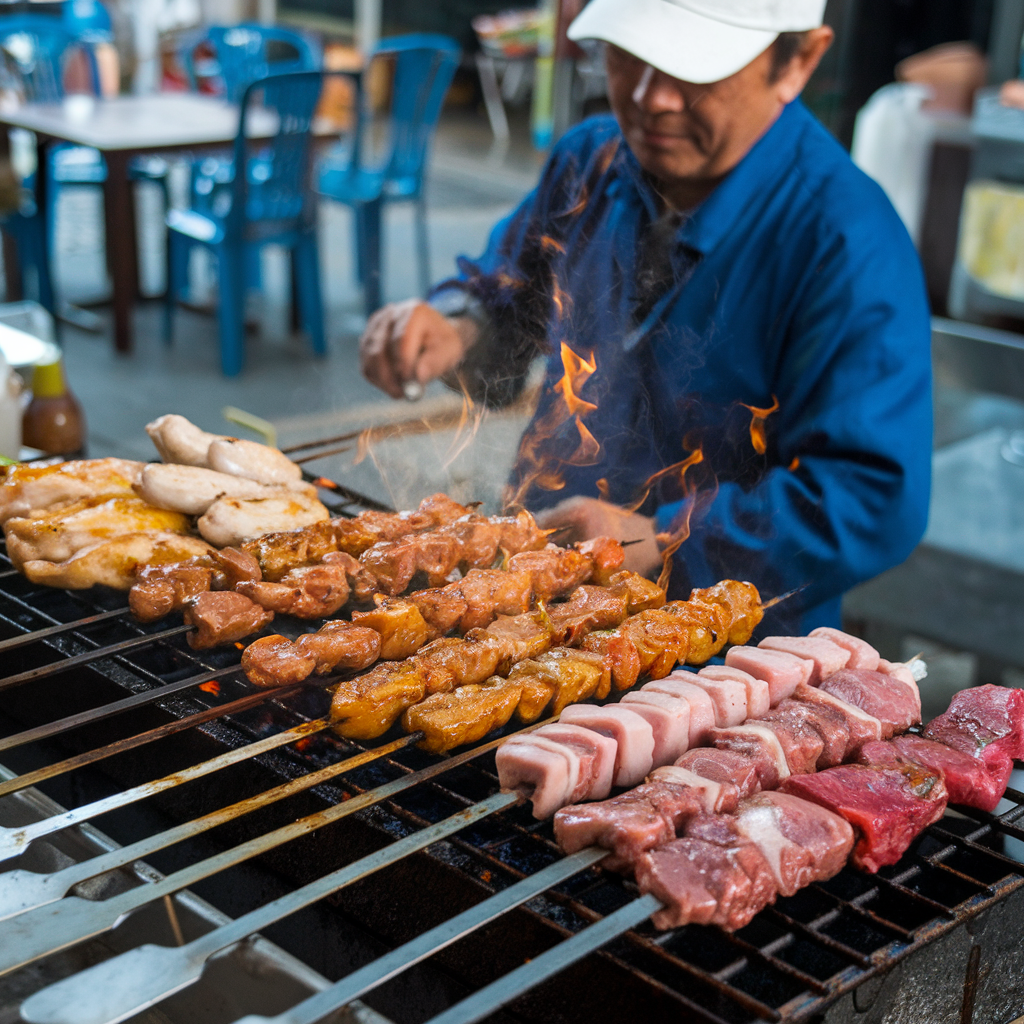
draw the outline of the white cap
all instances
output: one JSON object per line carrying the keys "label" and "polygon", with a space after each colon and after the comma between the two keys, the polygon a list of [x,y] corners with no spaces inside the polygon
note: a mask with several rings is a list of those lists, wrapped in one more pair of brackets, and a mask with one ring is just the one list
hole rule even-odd
{"label": "white cap", "polygon": [[710,83],[733,75],[763,53],[781,32],[808,30],[822,25],[826,0],[591,0],[567,30],[570,40],[598,39],[613,44],[672,77],[693,83]]}

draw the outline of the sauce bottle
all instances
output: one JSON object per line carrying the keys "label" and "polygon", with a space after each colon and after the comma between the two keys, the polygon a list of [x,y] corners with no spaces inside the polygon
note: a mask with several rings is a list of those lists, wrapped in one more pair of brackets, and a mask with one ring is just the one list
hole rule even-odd
{"label": "sauce bottle", "polygon": [[24,414],[22,428],[22,443],[26,446],[38,449],[49,455],[60,455],[71,458],[83,455],[85,440],[85,421],[80,405],[67,386],[62,361],[58,360],[51,363],[35,366],[32,382],[32,399]]}

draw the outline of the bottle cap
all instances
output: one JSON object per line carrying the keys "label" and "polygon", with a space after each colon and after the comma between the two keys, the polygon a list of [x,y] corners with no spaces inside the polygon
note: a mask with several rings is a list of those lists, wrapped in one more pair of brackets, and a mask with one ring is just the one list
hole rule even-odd
{"label": "bottle cap", "polygon": [[34,370],[32,382],[32,392],[34,398],[52,398],[64,396],[66,389],[62,361],[58,360],[53,362],[37,365]]}

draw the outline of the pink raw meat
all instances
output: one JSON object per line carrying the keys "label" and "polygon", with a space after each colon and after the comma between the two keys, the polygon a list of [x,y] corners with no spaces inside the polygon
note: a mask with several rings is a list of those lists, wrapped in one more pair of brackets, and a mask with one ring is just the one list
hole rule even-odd
{"label": "pink raw meat", "polygon": [[708,693],[688,680],[693,677],[694,673],[678,671],[663,679],[649,682],[641,688],[641,692],[654,693],[661,693],[684,700],[690,705],[689,747],[699,746],[705,742],[708,734],[715,725],[715,712],[714,705]]}
{"label": "pink raw meat", "polygon": [[496,761],[501,788],[505,790],[517,790],[533,802],[533,815],[544,820],[569,801],[578,784],[580,776],[580,761],[573,750],[559,743],[528,735],[511,738],[497,748]]}
{"label": "pink raw meat", "polygon": [[972,756],[979,757],[992,765],[1007,759],[1021,759],[1024,755],[1024,690],[988,684],[957,692],[946,712],[932,721],[925,730],[926,737],[946,744]]}
{"label": "pink raw meat", "polygon": [[747,718],[759,718],[771,708],[770,689],[767,682],[739,669],[725,665],[709,665],[701,669],[698,673],[700,677],[719,680],[724,679],[739,681],[747,688]]}
{"label": "pink raw meat", "polygon": [[814,665],[810,678],[803,681],[816,686],[822,679],[846,666],[850,658],[850,652],[824,637],[775,637],[764,638],[759,644],[759,648],[785,652],[809,661]]}
{"label": "pink raw meat", "polygon": [[675,786],[686,786],[701,794],[702,810],[706,813],[730,813],[736,809],[740,795],[738,788],[730,782],[717,782],[678,766],[662,766],[654,770],[648,780]]}
{"label": "pink raw meat", "polygon": [[921,711],[921,700],[919,687],[916,679],[907,664],[890,662],[880,658],[878,670],[893,679],[897,680],[905,685],[911,693],[915,703],[918,721],[920,721]]}
{"label": "pink raw meat", "polygon": [[855,865],[874,874],[882,866],[895,864],[920,832],[943,815],[947,802],[946,791],[940,774],[926,768],[906,765],[896,768],[869,767],[862,765],[843,765],[810,775],[793,776],[782,783],[782,791],[816,803],[838,814],[854,827],[858,837],[851,856]]}
{"label": "pink raw meat", "polygon": [[677,766],[691,771],[695,774],[716,782],[735,785],[741,797],[751,795],[760,789],[760,782],[755,761],[749,757],[733,751],[714,748],[698,748],[688,752],[676,762]]}
{"label": "pink raw meat", "polygon": [[726,655],[726,664],[744,671],[768,682],[770,691],[770,701],[773,706],[783,699],[792,695],[799,683],[808,683],[814,668],[813,663],[787,653],[751,647],[732,647]]}
{"label": "pink raw meat", "polygon": [[621,703],[650,722],[654,734],[655,746],[652,759],[655,767],[672,763],[689,748],[690,706],[687,701],[662,693],[648,692],[641,690],[624,694]]}
{"label": "pink raw meat", "polygon": [[1004,793],[1013,764],[1008,758],[996,766],[998,773],[983,761],[948,746],[917,736],[906,735],[887,742],[870,742],[861,749],[858,759],[862,764],[889,767],[905,762],[915,763],[942,774],[950,803],[977,808],[989,812],[993,811]]}
{"label": "pink raw meat", "polygon": [[879,660],[879,652],[865,641],[842,631],[831,627],[818,627],[810,633],[810,637],[824,637],[849,651],[851,656],[845,667],[859,669],[878,670]]}
{"label": "pink raw meat", "polygon": [[[850,731],[845,717],[840,710],[824,703],[813,703],[787,698],[764,716],[761,720],[795,728],[803,726],[811,730],[821,739],[821,748],[810,770],[820,770],[837,765],[844,760],[850,737]],[[787,758],[791,771],[796,772],[787,749]]]}
{"label": "pink raw meat", "polygon": [[744,926],[764,904],[755,897],[755,888],[743,863],[763,858],[749,845],[738,848],[727,848],[700,840],[684,838],[674,841],[640,857],[636,866],[636,879],[641,892],[654,894],[665,906],[651,917],[654,924],[661,929],[677,927],[687,924],[716,924],[731,930]]}
{"label": "pink raw meat", "polygon": [[883,739],[888,739],[895,733],[901,733],[920,721],[918,704],[914,696],[904,684],[883,673],[864,670],[843,669],[833,674],[821,683],[819,689],[858,707],[881,722]]}
{"label": "pink raw meat", "polygon": [[624,706],[614,704],[603,707],[579,704],[566,707],[559,718],[562,723],[581,726],[612,737],[617,742],[617,752],[613,785],[623,787],[637,785],[653,768],[654,737],[652,728],[647,720]]}
{"label": "pink raw meat", "polygon": [[747,756],[754,762],[762,789],[775,789],[780,781],[790,774],[784,751],[777,736],[767,725],[750,722],[743,725],[724,729],[712,730],[711,737],[713,746]]}
{"label": "pink raw meat", "polygon": [[842,760],[849,759],[864,743],[880,739],[882,734],[882,726],[881,722],[858,707],[843,700],[819,688],[802,685],[797,688],[792,699],[816,706],[830,708],[842,716],[849,731],[849,738]]}
{"label": "pink raw meat", "polygon": [[694,684],[705,690],[711,698],[715,709],[715,723],[718,728],[741,724],[748,716],[747,687],[741,682],[734,679],[718,679],[699,673],[693,677]]}
{"label": "pink raw meat", "polygon": [[[777,707],[757,723],[766,726],[775,734],[783,751],[790,774],[800,774],[816,771],[817,763],[823,752],[824,744],[820,735],[805,719],[784,711],[780,713]],[[782,701],[780,707],[787,702]]]}
{"label": "pink raw meat", "polygon": [[613,739],[592,730],[558,722],[535,730],[531,735],[567,745],[581,753],[589,749],[592,758],[589,776],[581,778],[577,791],[584,787],[578,795],[573,794],[573,800],[592,799],[605,799],[611,792],[617,746]]}

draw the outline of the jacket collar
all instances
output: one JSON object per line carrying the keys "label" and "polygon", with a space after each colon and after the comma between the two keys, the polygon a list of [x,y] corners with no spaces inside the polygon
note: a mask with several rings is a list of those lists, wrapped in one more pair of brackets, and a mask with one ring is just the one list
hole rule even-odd
{"label": "jacket collar", "polygon": [[[801,101],[796,100],[785,108],[775,122],[714,191],[681,225],[677,237],[680,243],[706,256],[713,251],[757,197],[770,194],[796,162],[799,137],[803,134],[811,116]],[[623,143],[625,168],[633,181],[640,201],[652,218],[659,216],[658,198],[628,146]]]}

